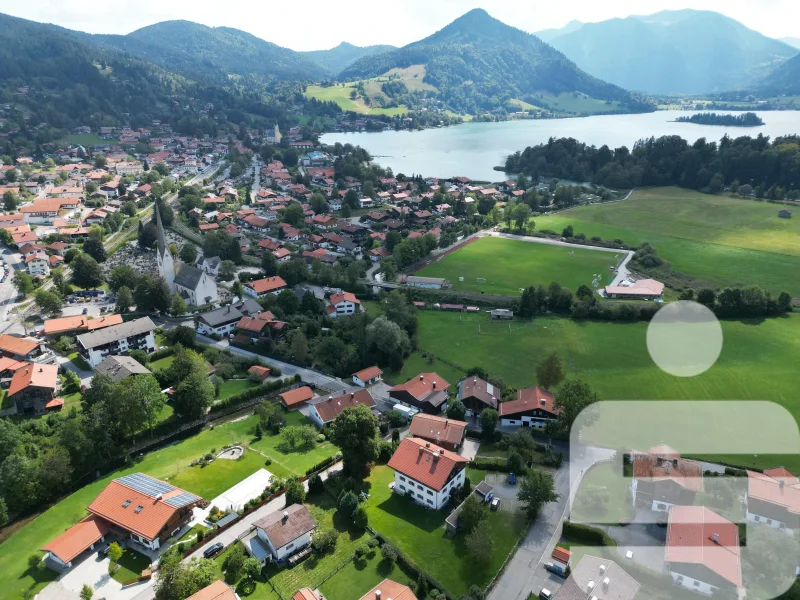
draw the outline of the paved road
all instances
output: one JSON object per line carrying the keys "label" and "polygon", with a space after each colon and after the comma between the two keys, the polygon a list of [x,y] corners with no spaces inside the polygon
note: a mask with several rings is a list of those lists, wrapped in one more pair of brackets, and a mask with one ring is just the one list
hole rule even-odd
{"label": "paved road", "polygon": [[576,489],[583,475],[589,467],[597,462],[611,458],[615,451],[598,448],[586,448],[582,456],[571,456],[554,475],[556,490],[560,496],[558,501],[545,506],[488,596],[488,600],[526,600],[531,592],[537,594],[543,586],[553,590],[553,581],[562,581],[545,571],[542,565],[550,555],[560,536],[562,523],[566,516],[569,503],[570,491]]}

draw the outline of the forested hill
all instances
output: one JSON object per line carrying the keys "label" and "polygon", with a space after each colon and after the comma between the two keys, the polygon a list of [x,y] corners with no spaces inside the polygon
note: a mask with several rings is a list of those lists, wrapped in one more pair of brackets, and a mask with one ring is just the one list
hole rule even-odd
{"label": "forested hill", "polygon": [[788,95],[800,95],[800,54],[782,64],[769,73],[754,86],[754,91],[765,96]]}
{"label": "forested hill", "polygon": [[230,73],[244,78],[244,83],[250,82],[255,83],[273,80],[317,80],[330,75],[326,69],[302,54],[279,46],[237,29],[222,27],[209,27],[188,21],[179,20],[162,22],[139,29],[127,35],[97,35],[81,34],[88,42],[114,47],[191,78],[202,78],[227,84]]}
{"label": "forested hill", "polygon": [[358,60],[364,57],[391,51],[396,50],[396,47],[389,45],[377,45],[362,47],[343,42],[336,47],[326,50],[309,51],[300,53],[335,74],[340,72]]}
{"label": "forested hill", "polygon": [[425,82],[438,88],[442,100],[454,110],[474,114],[502,106],[510,99],[522,100],[537,106],[547,105],[547,99],[536,94],[580,93],[605,101],[621,102],[620,110],[634,111],[650,109],[648,105],[636,99],[626,90],[593,77],[582,71],[562,54],[536,37],[498,21],[480,8],[467,13],[433,35],[394,51],[360,59],[340,74],[340,79],[350,80],[381,75],[395,67],[404,68],[413,65],[426,65]]}
{"label": "forested hill", "polygon": [[722,138],[719,143],[699,139],[692,145],[679,136],[667,136],[639,141],[631,150],[624,146],[613,150],[604,145],[599,148],[587,145],[571,138],[551,139],[545,144],[529,147],[508,157],[505,171],[530,175],[561,178],[577,181],[589,181],[612,188],[628,189],[643,186],[659,186],[674,185],[713,193],[721,191],[725,185],[754,185],[758,197],[783,198],[788,194],[796,197],[800,192],[794,188],[800,179],[800,136],[779,137],[770,142],[769,138],[761,135],[756,137]]}

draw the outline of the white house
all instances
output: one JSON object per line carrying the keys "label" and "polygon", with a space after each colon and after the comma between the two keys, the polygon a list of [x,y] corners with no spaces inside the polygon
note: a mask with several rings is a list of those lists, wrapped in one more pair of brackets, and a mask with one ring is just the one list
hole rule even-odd
{"label": "white house", "polygon": [[249,554],[258,559],[263,565],[271,561],[279,562],[308,547],[311,543],[313,533],[317,525],[309,510],[303,504],[294,504],[281,511],[276,511],[254,522],[255,530],[255,535],[245,539],[245,547]]}
{"label": "white house", "polygon": [[469,460],[459,455],[419,438],[406,437],[401,442],[387,465],[395,471],[394,492],[409,497],[423,506],[439,510],[448,502],[453,491],[462,486],[465,479],[465,468]]}
{"label": "white house", "polygon": [[516,399],[511,401],[499,403],[500,425],[507,426],[543,428],[547,422],[558,417],[558,411],[554,408],[554,396],[542,388],[536,386],[518,390]]}
{"label": "white house", "polygon": [[32,276],[38,275],[47,276],[50,272],[48,259],[44,256],[38,254],[28,256],[25,260],[27,272]]}
{"label": "white house", "polygon": [[149,317],[138,319],[77,336],[77,341],[92,368],[96,367],[110,354],[123,354],[135,349],[139,349],[149,353],[155,351],[155,331],[156,327]]}
{"label": "white house", "polygon": [[277,295],[281,291],[287,288],[285,281],[279,276],[273,276],[249,282],[244,285],[244,293],[249,296],[256,298],[266,297],[269,294]]}
{"label": "white house", "polygon": [[783,467],[771,468],[762,473],[747,471],[748,479],[746,499],[746,517],[748,521],[765,525],[786,532],[800,531],[800,479]]}
{"label": "white house", "polygon": [[228,335],[234,331],[236,325],[244,315],[235,307],[228,305],[215,310],[204,313],[197,317],[196,328],[197,332],[204,335],[213,334],[224,336]]}
{"label": "white house", "polygon": [[361,309],[360,301],[351,292],[341,292],[330,295],[330,300],[329,315],[335,318],[339,316],[348,316],[356,314]]}
{"label": "white house", "polygon": [[376,366],[372,366],[361,370],[353,374],[352,379],[353,383],[361,387],[365,387],[381,381],[382,370]]}
{"label": "white house", "polygon": [[204,258],[202,264],[202,270],[211,275],[216,276],[218,275],[220,266],[222,261],[219,257],[212,257],[208,258]]}

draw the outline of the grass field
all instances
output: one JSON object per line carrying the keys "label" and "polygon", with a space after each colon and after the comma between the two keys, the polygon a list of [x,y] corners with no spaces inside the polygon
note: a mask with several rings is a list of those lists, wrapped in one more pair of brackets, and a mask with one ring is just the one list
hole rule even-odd
{"label": "grass field", "polygon": [[226,380],[220,385],[219,394],[216,399],[221,400],[225,399],[233,395],[238,394],[256,386],[260,385],[260,383],[252,381],[248,379],[234,379],[230,380]]}
{"label": "grass field", "polygon": [[[278,476],[285,477],[293,474],[304,475],[306,469],[335,452],[334,447],[327,442],[304,454],[284,454],[270,448],[277,443],[277,436],[266,436],[257,443],[251,438],[257,418],[250,417],[244,420],[226,423],[204,431],[180,442],[149,454],[134,465],[109,474],[71,494],[20,529],[0,546],[0,570],[7,585],[0,588],[0,600],[19,598],[25,589],[32,588],[37,591],[55,577],[56,573],[43,570],[33,573],[27,570],[26,558],[49,541],[85,516],[85,509],[110,480],[133,472],[143,472],[159,479],[166,480],[210,500],[261,468],[265,468]],[[223,460],[215,461],[205,468],[188,466],[190,462],[215,449],[236,442],[252,443],[252,447],[273,456],[273,464],[267,467],[263,456],[254,451],[248,451],[242,459],[237,461]],[[291,413],[286,417],[289,424],[311,423],[299,413]]]}
{"label": "grass field", "polygon": [[85,146],[90,146],[104,144],[110,142],[107,140],[103,140],[95,134],[70,134],[65,136],[62,141],[64,141]]}
{"label": "grass field", "polygon": [[[629,491],[630,479],[622,477],[621,465],[613,463],[600,463],[590,468],[582,479],[570,517],[572,520],[589,523],[604,524],[616,524],[622,522],[629,522],[633,517],[635,513],[629,498]],[[592,486],[604,489],[608,495],[608,501],[596,504],[590,502],[582,503],[578,499],[582,497],[581,492],[585,492]]]}
{"label": "grass field", "polygon": [[677,188],[649,188],[635,191],[628,200],[609,204],[580,207],[549,216],[540,216],[535,219],[537,230],[548,229],[559,233],[568,225],[572,225],[575,232],[610,240],[618,238],[631,245],[649,242],[674,269],[721,287],[756,284],[776,293],[784,289],[800,297],[800,271],[797,267],[800,250],[800,220],[777,218],[780,206],[756,201],[709,195]]}
{"label": "grass field", "polygon": [[[450,280],[453,290],[466,292],[518,296],[520,288],[540,284],[547,286],[554,280],[573,291],[582,284],[591,285],[595,276],[600,275],[600,283],[605,284],[609,278],[609,267],[614,266],[623,259],[624,254],[591,249],[575,249],[566,247],[498,238],[480,238],[419,271],[415,275],[430,277],[442,277]],[[484,278],[486,283],[479,283],[478,278]],[[459,281],[459,277],[463,277],[465,281]]]}
{"label": "grass field", "polygon": [[524,528],[525,517],[500,511],[488,514],[494,541],[494,547],[491,559],[487,565],[478,565],[468,557],[462,536],[452,538],[445,536],[444,523],[447,516],[446,511],[432,511],[415,503],[411,500],[392,493],[388,486],[394,479],[394,472],[386,465],[375,467],[368,480],[370,497],[366,505],[370,524],[376,531],[384,535],[404,553],[457,597],[465,593],[471,584],[475,584],[483,588],[497,571]]}
{"label": "grass field", "polygon": [[406,113],[409,110],[404,106],[393,108],[384,108],[369,106],[365,104],[362,98],[351,99],[350,94],[355,84],[351,82],[342,85],[338,84],[331,86],[325,87],[314,85],[309,85],[306,89],[305,96],[322,101],[331,101],[336,103],[342,110],[355,112],[360,114],[375,115],[384,115],[393,116]]}
{"label": "grass field", "polygon": [[170,355],[159,359],[155,361],[148,363],[148,368],[152,371],[157,371],[164,370],[170,367],[172,363],[175,359],[175,355]]}
{"label": "grass field", "polygon": [[599,114],[613,112],[620,109],[620,104],[617,100],[608,104],[603,100],[597,99],[578,93],[568,93],[566,92],[555,95],[540,91],[539,95],[544,103],[548,105],[553,112],[564,112],[576,114],[586,113],[589,114]]}
{"label": "grass field", "polygon": [[86,371],[91,371],[92,369],[81,355],[77,351],[72,353],[67,356],[70,360],[78,369]]}
{"label": "grass field", "polygon": [[[797,419],[800,415],[800,404],[796,392],[800,385],[800,314],[763,320],[722,321],[723,348],[718,362],[704,374],[689,378],[674,377],[659,369],[650,359],[646,346],[647,323],[578,322],[559,318],[538,318],[531,322],[515,321],[511,324],[490,323],[484,315],[464,315],[426,310],[420,311],[419,348],[466,369],[477,365],[515,387],[536,384],[535,365],[554,349],[562,356],[568,375],[579,377],[591,384],[602,399],[613,400],[643,399],[662,400],[768,400],[783,405]],[[787,457],[781,464],[792,470],[800,470],[800,456]],[[764,467],[774,466],[770,457],[761,456],[747,464]],[[744,458],[728,457],[735,464],[744,464]]]}
{"label": "grass field", "polygon": [[[369,553],[360,559],[355,559],[347,564],[319,588],[326,600],[351,600],[361,597],[382,581],[387,578],[410,587],[415,591],[416,585],[416,580],[413,572],[407,572],[398,564],[392,564],[382,558],[379,549],[371,549]],[[425,600],[419,596],[417,600]]]}
{"label": "grass field", "polygon": [[113,579],[121,583],[129,582],[140,576],[142,571],[150,567],[151,563],[149,557],[132,549],[125,548],[118,564],[121,567],[113,573]]}

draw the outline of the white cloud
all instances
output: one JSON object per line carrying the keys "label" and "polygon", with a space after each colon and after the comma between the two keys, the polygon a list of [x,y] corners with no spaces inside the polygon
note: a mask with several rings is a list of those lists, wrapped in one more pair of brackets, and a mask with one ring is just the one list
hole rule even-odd
{"label": "white cloud", "polygon": [[662,10],[688,8],[711,10],[723,13],[766,35],[776,37],[800,35],[800,2],[794,0],[611,0],[604,2],[593,0],[526,0],[494,0],[490,2],[470,0],[406,0],[400,3],[377,3],[373,0],[348,0],[341,2],[326,0],[307,0],[293,4],[273,1],[229,0],[223,3],[210,0],[122,0],[112,3],[95,0],[35,0],[26,3],[15,0],[0,0],[0,12],[92,33],[109,33],[124,34],[144,26],[165,20],[184,19],[212,26],[235,27],[277,44],[297,50],[329,48],[343,41],[361,45],[386,43],[401,46],[429,35],[472,8],[484,7],[495,17],[509,24],[530,32],[561,26],[574,19],[591,22],[637,14],[648,14]]}

